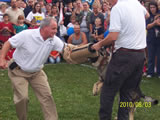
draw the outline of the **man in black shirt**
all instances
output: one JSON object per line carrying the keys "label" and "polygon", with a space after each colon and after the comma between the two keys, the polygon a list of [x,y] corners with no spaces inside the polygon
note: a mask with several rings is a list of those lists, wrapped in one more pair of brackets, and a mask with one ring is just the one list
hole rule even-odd
{"label": "man in black shirt", "polygon": [[28,0],[27,4],[28,2],[28,4],[26,8],[24,10],[25,19],[27,16],[32,10],[34,6],[34,0]]}

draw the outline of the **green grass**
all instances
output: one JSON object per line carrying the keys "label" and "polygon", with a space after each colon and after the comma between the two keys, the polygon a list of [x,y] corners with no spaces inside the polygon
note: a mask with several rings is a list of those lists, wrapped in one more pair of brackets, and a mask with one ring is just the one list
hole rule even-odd
{"label": "green grass", "polygon": [[[90,67],[79,65],[73,65],[62,63],[63,64],[47,65],[46,65],[44,69],[48,77],[49,83],[51,87],[54,99],[56,104],[59,117],[59,120],[98,120],[99,100],[99,96],[92,96],[92,88],[93,84],[97,81],[98,77],[96,70]],[[0,120],[17,120],[16,115],[15,109],[12,98],[13,96],[12,87],[7,75],[7,70],[0,70]],[[143,78],[141,85],[142,90],[145,94],[153,97],[159,100],[160,102],[160,79],[155,78],[151,79],[147,79]],[[39,103],[34,94],[31,88],[29,86],[29,95],[28,116],[28,120],[43,120],[43,116]],[[135,120],[160,120],[160,113],[159,115],[160,108],[160,104],[157,105],[150,108],[137,108],[135,115]],[[113,119],[116,115],[118,106],[117,101],[118,101],[116,96],[113,108]]]}

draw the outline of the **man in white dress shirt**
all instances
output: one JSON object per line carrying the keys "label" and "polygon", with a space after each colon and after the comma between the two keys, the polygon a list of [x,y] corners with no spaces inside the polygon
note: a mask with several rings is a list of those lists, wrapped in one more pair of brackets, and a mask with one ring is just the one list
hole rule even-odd
{"label": "man in white dress shirt", "polygon": [[16,110],[17,114],[19,120],[27,120],[27,114],[28,92],[28,84],[30,84],[36,96],[40,102],[44,117],[45,120],[57,120],[58,118],[56,108],[56,106],[54,102],[49,84],[45,72],[41,69],[43,69],[43,65],[47,59],[51,51],[54,50],[61,52],[62,52],[64,45],[64,43],[56,36],[55,35],[57,31],[57,25],[56,20],[53,20],[55,19],[48,17],[50,18],[46,18],[40,23],[40,28],[36,29],[28,30],[23,31],[9,39],[4,45],[2,49],[2,52],[0,56],[0,68],[6,68],[7,66],[7,62],[5,59],[7,52],[11,47],[16,48],[16,49],[13,55],[13,60],[9,62],[8,69],[8,74],[11,81],[13,87],[14,97],[14,102],[16,106]]}
{"label": "man in white dress shirt", "polygon": [[92,48],[98,50],[103,46],[108,45],[114,42],[115,42],[114,49],[115,47],[115,49],[110,62],[108,66],[104,83],[102,89],[100,99],[100,110],[99,112],[100,120],[111,120],[112,108],[114,100],[114,98],[117,92],[121,93],[120,94],[120,101],[118,113],[118,120],[128,120],[129,116],[129,107],[132,107],[128,105],[132,100],[133,99],[131,95],[131,93],[135,92],[139,87],[142,75],[142,70],[143,68],[145,55],[144,54],[144,49],[146,46],[146,32],[145,17],[149,16],[146,10],[138,1],[139,0],[109,0],[109,1],[112,6],[110,20],[109,35],[103,40],[95,44]]}

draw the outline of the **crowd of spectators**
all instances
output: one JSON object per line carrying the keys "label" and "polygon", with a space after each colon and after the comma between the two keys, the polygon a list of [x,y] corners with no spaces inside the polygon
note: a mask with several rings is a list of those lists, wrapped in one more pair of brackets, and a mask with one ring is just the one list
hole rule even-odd
{"label": "crowd of spectators", "polygon": [[[8,40],[12,36],[26,29],[34,29],[39,27],[41,21],[46,17],[52,17],[56,19],[58,25],[57,36],[61,38],[65,42],[76,44],[86,44],[92,42],[96,42],[104,38],[104,33],[108,30],[109,26],[110,16],[110,11],[112,7],[107,0],[49,0],[11,0],[10,3],[1,2],[0,5],[0,41],[2,44]],[[141,0],[139,1],[147,9],[150,14],[150,18],[146,20],[147,42],[147,47],[146,51],[148,70],[147,77],[153,77],[157,73],[160,79],[160,0],[151,1]],[[66,27],[66,33],[62,36],[60,33],[61,26]],[[74,28],[74,31],[72,31],[72,35],[67,33],[68,28]],[[60,19],[60,10],[63,10],[63,19]]]}

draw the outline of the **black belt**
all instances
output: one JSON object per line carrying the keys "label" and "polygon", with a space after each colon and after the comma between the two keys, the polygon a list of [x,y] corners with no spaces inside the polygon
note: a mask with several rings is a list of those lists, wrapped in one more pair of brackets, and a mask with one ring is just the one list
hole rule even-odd
{"label": "black belt", "polygon": [[121,51],[134,52],[144,52],[146,50],[144,49],[136,49],[138,50],[134,49],[132,49],[122,48],[117,49]]}
{"label": "black belt", "polygon": [[[9,69],[11,70],[15,70],[13,69],[17,68],[22,70],[15,61],[13,62],[9,65]],[[35,72],[29,72],[33,74],[33,73],[37,73]],[[25,72],[25,71],[24,70],[24,72]]]}

